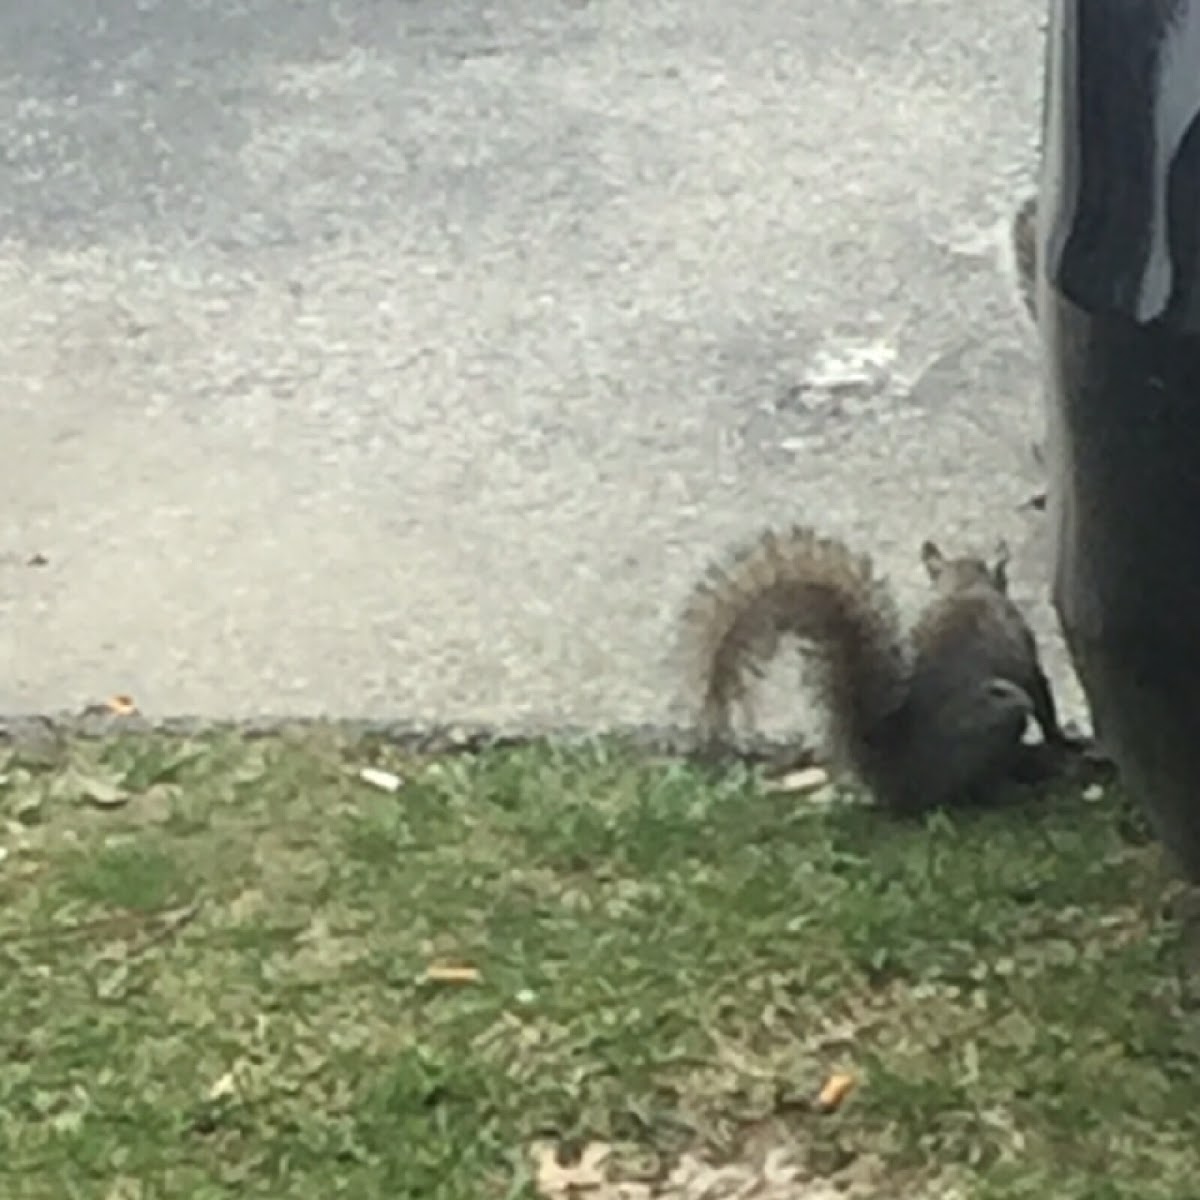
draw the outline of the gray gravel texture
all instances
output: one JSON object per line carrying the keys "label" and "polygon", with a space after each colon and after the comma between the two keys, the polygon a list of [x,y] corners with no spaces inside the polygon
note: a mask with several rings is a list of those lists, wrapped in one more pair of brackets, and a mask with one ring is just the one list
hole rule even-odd
{"label": "gray gravel texture", "polygon": [[[916,548],[931,533],[953,548],[1010,540],[1016,593],[1032,610],[1068,714],[1080,708],[1048,602],[1045,518],[1020,509],[1041,482],[1028,448],[1042,429],[1035,345],[1005,276],[1005,222],[1032,175],[1041,65],[1041,2],[975,6],[942,0],[526,0],[495,3],[380,0],[145,0],[121,5],[42,0],[0,6],[0,712],[70,711],[113,692],[133,693],[146,714],[224,719],[264,715],[597,728],[679,720],[669,653],[673,616],[708,557],[766,522],[809,520],[875,554],[907,607],[924,589]],[[786,702],[765,724],[804,716]]]}

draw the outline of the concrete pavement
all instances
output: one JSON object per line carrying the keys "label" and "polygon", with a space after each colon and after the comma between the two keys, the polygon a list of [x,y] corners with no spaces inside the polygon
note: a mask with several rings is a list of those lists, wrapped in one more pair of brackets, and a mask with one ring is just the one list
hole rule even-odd
{"label": "concrete pavement", "polygon": [[667,634],[688,584],[710,553],[767,520],[810,519],[876,553],[906,603],[922,593],[917,546],[930,533],[952,546],[1011,541],[1017,594],[1032,607],[1069,714],[1079,705],[1047,603],[1043,520],[1018,508],[1039,483],[1027,446],[1041,432],[1034,349],[999,266],[1007,210],[1031,177],[1040,82],[1040,0],[990,8],[932,0],[743,0],[461,0],[453,4],[375,0],[150,0],[106,6],[43,0],[0,12],[0,712],[71,709],[116,691],[131,692],[148,714],[339,716],[601,726],[671,719]]}

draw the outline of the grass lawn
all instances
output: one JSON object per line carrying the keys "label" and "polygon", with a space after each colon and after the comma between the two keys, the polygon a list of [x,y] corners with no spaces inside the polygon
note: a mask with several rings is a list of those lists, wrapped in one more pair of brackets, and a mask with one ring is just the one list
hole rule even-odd
{"label": "grass lawn", "polygon": [[[862,806],[816,807],[805,797],[766,790],[750,770],[715,774],[606,747],[507,749],[433,760],[406,756],[380,742],[315,730],[275,738],[129,736],[0,754],[0,1197],[20,1198],[413,1197],[441,1200],[568,1195],[567,1182],[609,1181],[579,1196],[917,1200],[926,1197],[1182,1200],[1200,1195],[1200,1037],[1178,929],[1164,914],[1165,878],[1117,795],[1048,797],[1021,810],[902,825]],[[821,1111],[813,1097],[839,1073],[856,1084],[836,1111]],[[386,767],[403,780],[394,793],[361,780],[361,767]],[[756,1175],[763,1191],[736,1191]]]}

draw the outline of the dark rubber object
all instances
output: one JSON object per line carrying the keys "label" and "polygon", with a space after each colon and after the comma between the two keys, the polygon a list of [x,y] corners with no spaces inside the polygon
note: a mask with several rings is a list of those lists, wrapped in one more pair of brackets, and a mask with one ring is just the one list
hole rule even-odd
{"label": "dark rubber object", "polygon": [[1047,375],[1049,512],[1057,541],[1053,599],[1104,747],[1144,806],[1158,835],[1191,881],[1200,882],[1200,119],[1200,0],[1051,0],[1047,44],[1042,176],[1039,193],[1039,271],[1037,302]]}

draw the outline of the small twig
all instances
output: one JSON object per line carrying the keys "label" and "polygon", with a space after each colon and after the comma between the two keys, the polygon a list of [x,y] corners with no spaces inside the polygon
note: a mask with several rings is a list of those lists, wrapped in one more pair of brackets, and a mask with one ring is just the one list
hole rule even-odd
{"label": "small twig", "polygon": [[196,900],[190,904],[166,914],[160,925],[135,949],[131,951],[128,961],[132,961],[142,956],[155,946],[171,938],[195,919],[202,907],[202,900]]}

